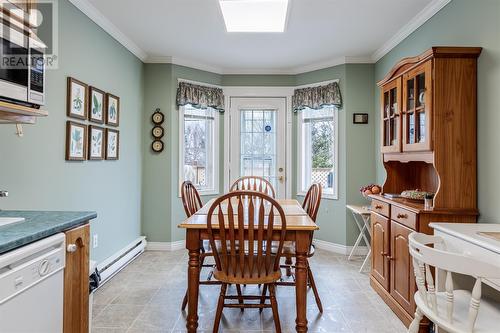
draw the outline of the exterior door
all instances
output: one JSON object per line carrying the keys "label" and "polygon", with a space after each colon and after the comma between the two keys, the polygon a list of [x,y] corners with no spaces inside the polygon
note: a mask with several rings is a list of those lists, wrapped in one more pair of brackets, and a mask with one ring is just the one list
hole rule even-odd
{"label": "exterior door", "polygon": [[275,189],[277,198],[284,198],[286,194],[286,167],[285,163],[286,143],[286,98],[230,98],[230,127],[229,154],[230,164],[228,176],[229,186],[237,179],[242,176],[259,176],[269,180]]}

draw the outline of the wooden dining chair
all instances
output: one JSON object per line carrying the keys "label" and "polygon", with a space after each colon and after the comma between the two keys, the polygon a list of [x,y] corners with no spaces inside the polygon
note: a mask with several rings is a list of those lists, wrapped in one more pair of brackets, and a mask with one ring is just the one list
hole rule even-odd
{"label": "wooden dining chair", "polygon": [[230,188],[230,192],[240,190],[256,191],[267,194],[273,198],[275,198],[275,190],[270,182],[264,178],[257,176],[244,176],[239,178],[234,182]]}
{"label": "wooden dining chair", "polygon": [[[413,267],[417,285],[417,291],[414,296],[415,302],[417,307],[414,320],[410,325],[408,333],[419,333],[419,324],[424,315],[439,327],[450,333],[471,333],[475,332],[488,333],[499,332],[500,316],[500,304],[487,299],[481,299],[482,279],[500,279],[500,267],[496,265],[462,254],[446,251],[446,245],[441,237],[428,235],[422,233],[412,232],[409,236],[409,245],[410,253],[413,259]],[[453,273],[471,276],[476,279],[472,291],[454,289]],[[433,269],[440,272],[445,280],[444,291],[436,290],[433,274]],[[438,249],[435,245],[441,245]]]}
{"label": "wooden dining chair", "polygon": [[[313,183],[310,187],[303,202],[302,206],[305,211],[315,223],[321,201],[322,195],[322,186],[317,183]],[[286,259],[284,265],[280,265],[287,270],[287,276],[294,275],[293,270],[294,268],[292,258],[296,256],[295,249],[295,244],[292,242],[286,241],[284,245],[283,255]],[[307,266],[308,283],[312,289],[314,294],[316,303],[320,313],[323,313],[323,309],[321,301],[314,278],[314,277],[308,261]],[[311,233],[311,245],[307,254],[307,258],[314,256],[315,248],[312,243],[313,237],[313,233]],[[278,282],[278,285],[291,286],[295,286],[295,278],[293,277],[293,282],[282,281]]]}
{"label": "wooden dining chair", "polygon": [[[216,267],[213,277],[222,283],[213,329],[214,333],[218,332],[222,313],[224,307],[235,308],[272,308],[276,332],[281,332],[281,329],[275,291],[275,282],[279,280],[281,276],[280,263],[286,231],[286,219],[282,207],[272,198],[264,193],[253,191],[233,191],[219,198],[213,203],[208,212],[207,219],[207,228],[209,241],[214,251]],[[253,295],[231,296],[226,294],[228,284],[265,285],[269,290],[269,296]],[[271,252],[271,245],[274,241],[276,245],[276,252]],[[225,302],[238,299],[239,303]],[[227,215],[223,211],[223,207],[227,207]],[[258,301],[255,303],[244,302],[250,300]],[[219,240],[219,246],[215,243]],[[269,303],[264,302],[269,299]]]}

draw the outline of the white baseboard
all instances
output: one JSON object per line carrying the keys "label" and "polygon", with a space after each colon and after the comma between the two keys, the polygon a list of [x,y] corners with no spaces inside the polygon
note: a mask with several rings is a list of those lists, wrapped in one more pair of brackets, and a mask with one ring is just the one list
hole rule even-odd
{"label": "white baseboard", "polygon": [[[354,246],[348,246],[317,239],[314,239],[313,242],[317,248],[331,252],[345,255],[349,255],[353,247]],[[353,255],[366,255],[368,252],[368,247],[364,246],[358,246],[355,251]]]}
{"label": "white baseboard", "polygon": [[146,247],[146,251],[173,251],[180,250],[185,248],[185,240],[179,240],[181,241],[169,242],[148,242]]}
{"label": "white baseboard", "polygon": [[[148,242],[146,246],[146,251],[173,251],[180,250],[185,248],[185,240],[179,240],[181,241],[169,242]],[[315,238],[313,241],[317,248],[331,252],[345,255],[349,255],[353,247],[334,243],[321,240]],[[368,248],[365,246],[358,246],[355,251],[353,255],[366,255],[368,252]]]}

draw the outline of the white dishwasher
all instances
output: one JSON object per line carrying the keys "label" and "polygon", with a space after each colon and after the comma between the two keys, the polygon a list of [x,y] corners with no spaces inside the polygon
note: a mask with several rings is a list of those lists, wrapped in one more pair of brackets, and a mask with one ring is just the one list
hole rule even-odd
{"label": "white dishwasher", "polygon": [[0,333],[58,333],[63,331],[63,273],[65,265],[65,235],[60,233],[0,255]]}

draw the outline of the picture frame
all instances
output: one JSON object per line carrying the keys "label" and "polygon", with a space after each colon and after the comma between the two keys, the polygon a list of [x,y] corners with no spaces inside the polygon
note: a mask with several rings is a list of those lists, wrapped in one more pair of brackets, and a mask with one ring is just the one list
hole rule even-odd
{"label": "picture frame", "polygon": [[120,99],[119,97],[109,93],[107,93],[106,96],[106,124],[110,126],[118,127],[119,125],[120,109]]}
{"label": "picture frame", "polygon": [[89,86],[88,114],[88,118],[90,122],[98,123],[100,124],[104,123],[105,114],[106,96],[105,92],[93,86]]}
{"label": "picture frame", "polygon": [[368,124],[368,113],[354,113],[353,116],[353,124]]}
{"label": "picture frame", "polygon": [[88,160],[103,160],[105,156],[106,132],[105,128],[93,125],[88,125]]}
{"label": "picture frame", "polygon": [[71,121],[67,121],[66,128],[66,160],[71,161],[82,161],[86,160],[87,156],[87,125]]}
{"label": "picture frame", "polygon": [[88,89],[88,85],[72,77],[67,77],[67,116],[73,118],[86,120],[87,118]]}
{"label": "picture frame", "polygon": [[118,130],[107,128],[106,131],[106,154],[105,159],[108,160],[118,160],[119,158],[119,147],[120,141],[119,134],[120,134]]}

